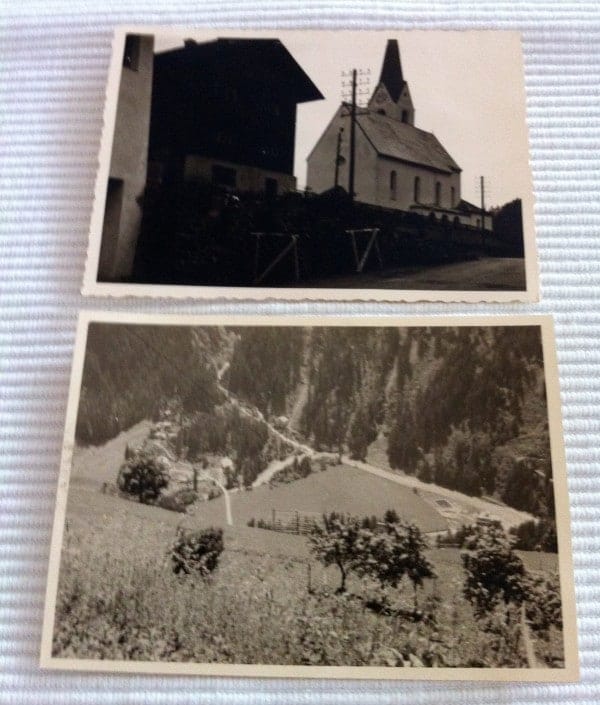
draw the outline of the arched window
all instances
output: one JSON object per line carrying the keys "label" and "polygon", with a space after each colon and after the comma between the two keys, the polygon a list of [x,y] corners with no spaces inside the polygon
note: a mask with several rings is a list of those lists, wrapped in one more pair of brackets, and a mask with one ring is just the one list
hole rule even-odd
{"label": "arched window", "polygon": [[451,187],[451,200],[450,207],[454,208],[453,207],[455,206],[455,188],[453,187]]}
{"label": "arched window", "polygon": [[437,181],[435,185],[435,205],[440,207],[441,203],[441,190],[442,192],[441,182]]}
{"label": "arched window", "polygon": [[416,176],[414,180],[414,190],[413,199],[415,203],[419,203],[420,201],[420,177]]}
{"label": "arched window", "polygon": [[395,170],[390,171],[390,200],[396,200],[397,194],[397,174]]}
{"label": "arched window", "polygon": [[408,121],[408,111],[404,109],[401,114],[401,120],[403,123],[407,123]]}

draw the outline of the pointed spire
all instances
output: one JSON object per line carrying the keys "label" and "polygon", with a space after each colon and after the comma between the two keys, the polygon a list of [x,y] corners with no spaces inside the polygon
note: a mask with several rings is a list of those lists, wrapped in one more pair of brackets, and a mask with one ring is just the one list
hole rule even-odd
{"label": "pointed spire", "polygon": [[388,40],[380,77],[380,83],[383,83],[387,89],[393,101],[397,102],[400,96],[404,84],[398,44],[397,40]]}

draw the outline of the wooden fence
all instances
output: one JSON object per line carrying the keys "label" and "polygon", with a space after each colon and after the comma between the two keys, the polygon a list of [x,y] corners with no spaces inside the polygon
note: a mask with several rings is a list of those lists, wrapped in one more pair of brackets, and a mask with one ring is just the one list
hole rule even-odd
{"label": "wooden fence", "polygon": [[315,524],[322,524],[323,518],[322,513],[314,512],[307,512],[291,510],[282,510],[272,509],[270,521],[265,528],[276,531],[301,535],[309,534]]}

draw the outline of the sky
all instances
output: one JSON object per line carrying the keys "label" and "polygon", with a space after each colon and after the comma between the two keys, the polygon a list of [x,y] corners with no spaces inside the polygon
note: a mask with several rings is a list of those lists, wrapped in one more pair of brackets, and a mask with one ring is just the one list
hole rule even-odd
{"label": "sky", "polygon": [[185,37],[207,42],[220,36],[279,38],[326,99],[299,105],[297,114],[295,171],[299,188],[304,187],[306,178],[306,158],[337,109],[342,98],[342,73],[355,68],[370,72],[369,96],[377,86],[387,40],[396,39],[399,45],[404,78],[408,83],[415,109],[415,126],[434,133],[462,170],[461,189],[463,198],[480,205],[480,175],[485,178],[486,206],[501,205],[518,197],[532,203],[531,173],[529,165],[523,67],[519,33],[494,31],[388,31],[381,32],[363,31],[271,31],[191,30],[155,35],[155,50],[160,51],[180,45]]}

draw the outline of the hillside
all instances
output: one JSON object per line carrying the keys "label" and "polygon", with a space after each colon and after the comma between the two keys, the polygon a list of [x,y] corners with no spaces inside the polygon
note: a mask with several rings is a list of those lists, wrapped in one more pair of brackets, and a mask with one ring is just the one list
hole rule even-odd
{"label": "hillside", "polygon": [[[426,554],[435,567],[438,579],[427,581],[420,591],[420,605],[436,614],[433,622],[402,619],[366,609],[359,597],[373,588],[353,574],[349,580],[347,597],[335,593],[340,578],[335,566],[325,567],[312,554],[306,537],[247,527],[247,518],[268,517],[272,508],[326,508],[333,506],[360,513],[391,506],[405,510],[425,530],[440,525],[434,509],[410,490],[345,466],[334,467],[289,485],[231,494],[235,526],[227,526],[221,497],[198,506],[193,514],[182,515],[157,507],[101,493],[93,471],[98,468],[99,481],[126,445],[138,442],[148,428],[145,421],[103,445],[93,448],[81,448],[75,453],[59,579],[53,651],[58,657],[163,661],[259,663],[321,663],[325,665],[398,665],[389,655],[398,651],[416,654],[430,666],[526,666],[521,644],[499,651],[496,634],[484,630],[460,590],[465,577],[458,549],[429,549]],[[172,575],[166,553],[180,525],[189,529],[211,526],[223,527],[226,547],[217,571],[210,580]],[[554,625],[535,645],[537,658],[552,667],[562,666],[562,634]],[[556,555],[520,554],[527,568],[549,577],[557,573]],[[391,603],[409,612],[413,603],[413,589],[406,581],[388,592]]]}
{"label": "hillside", "polygon": [[250,485],[280,451],[284,436],[266,428],[266,422],[282,415],[287,437],[300,439],[318,451],[331,451],[364,461],[377,446],[378,465],[467,495],[488,497],[553,523],[554,515],[541,342],[538,327],[423,327],[419,328],[327,327],[207,327],[111,326],[95,323],[90,329],[77,428],[78,441],[99,444],[145,418],[157,417],[164,402],[175,398],[187,433],[185,440],[192,461],[210,452],[229,456],[245,485]]}
{"label": "hillside", "polygon": [[[264,363],[253,367],[252,384],[247,388],[238,376],[235,392],[252,402],[256,401],[255,388],[269,389],[274,368],[279,378],[276,409],[289,409],[282,396],[293,401],[294,425],[316,449],[349,451],[353,458],[365,459],[373,443],[377,442],[380,463],[429,482],[475,496],[486,495],[549,520],[553,520],[551,473],[541,343],[537,327],[457,328],[315,328],[310,337],[300,335],[299,329],[279,328],[278,335],[289,342],[289,356],[281,342],[276,352],[268,335],[240,330],[241,343],[234,348],[232,365],[243,367],[246,356]],[[261,401],[261,408],[270,409],[268,397]],[[298,375],[299,359],[305,361]],[[305,401],[300,411],[298,401]]]}

